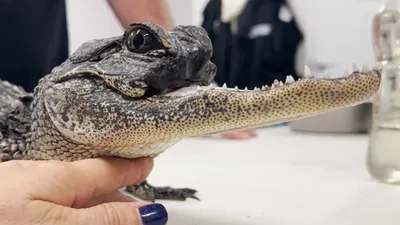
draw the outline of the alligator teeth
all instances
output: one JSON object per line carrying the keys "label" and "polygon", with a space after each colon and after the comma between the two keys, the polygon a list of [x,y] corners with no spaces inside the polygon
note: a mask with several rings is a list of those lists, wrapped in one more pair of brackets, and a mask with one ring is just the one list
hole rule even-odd
{"label": "alligator teeth", "polygon": [[276,78],[271,86],[271,88],[274,88],[279,85],[279,82]]}
{"label": "alligator teeth", "polygon": [[259,91],[261,89],[257,87],[256,88],[255,86],[254,91]]}
{"label": "alligator teeth", "polygon": [[358,65],[357,67],[356,63],[353,63],[353,72],[359,72]]}
{"label": "alligator teeth", "polygon": [[304,77],[312,77],[312,73],[310,69],[306,64],[304,67]]}
{"label": "alligator teeth", "polygon": [[279,84],[281,86],[283,86],[284,85],[282,81],[280,81]]}
{"label": "alligator teeth", "polygon": [[246,86],[244,90],[247,91],[248,89]]}
{"label": "alligator teeth", "polygon": [[290,75],[289,74],[286,78],[286,82],[285,83],[289,84],[295,82],[294,78]]}
{"label": "alligator teeth", "polygon": [[369,66],[366,64],[365,63],[362,67],[362,73],[367,73],[369,70]]}
{"label": "alligator teeth", "polygon": [[235,90],[239,90],[238,86],[235,86],[234,90],[235,88]]}
{"label": "alligator teeth", "polygon": [[226,89],[227,87],[227,86],[225,82],[222,87],[222,88]]}

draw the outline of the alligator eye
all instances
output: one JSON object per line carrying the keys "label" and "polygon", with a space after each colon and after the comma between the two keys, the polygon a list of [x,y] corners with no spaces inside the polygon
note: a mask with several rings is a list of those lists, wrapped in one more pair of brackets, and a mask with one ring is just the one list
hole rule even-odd
{"label": "alligator eye", "polygon": [[135,48],[136,49],[140,49],[140,48],[145,42],[145,38],[140,32],[136,34],[133,38],[133,43],[132,43]]}
{"label": "alligator eye", "polygon": [[152,50],[164,49],[164,47],[160,42],[156,36],[147,30],[143,28],[136,28],[131,31],[128,35],[126,39],[126,45],[129,51],[137,53],[146,53]]}

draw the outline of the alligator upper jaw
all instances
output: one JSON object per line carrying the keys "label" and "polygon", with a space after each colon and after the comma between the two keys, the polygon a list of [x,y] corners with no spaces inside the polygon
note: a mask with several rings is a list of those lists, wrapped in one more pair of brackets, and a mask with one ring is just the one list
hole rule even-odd
{"label": "alligator upper jaw", "polygon": [[[216,86],[212,84],[205,86],[194,84],[187,86],[174,90],[168,90],[161,95],[163,96],[176,97],[180,97],[192,95],[197,94],[204,91],[223,91],[241,93],[248,93],[254,91],[269,91],[274,90],[277,88],[288,88],[292,85],[298,85],[304,83],[306,84],[311,82],[315,85],[324,84],[324,82],[334,82],[329,85],[333,85],[335,82],[339,82],[343,83],[347,81],[354,79],[365,77],[372,79],[378,78],[379,80],[378,87],[380,84],[380,74],[379,70],[375,69],[369,71],[365,64],[360,72],[355,64],[353,64],[353,72],[349,74],[346,74],[342,77],[330,79],[326,77],[324,78],[317,78],[312,76],[311,72],[307,66],[305,66],[305,77],[301,78],[296,82],[292,76],[288,75],[285,83],[277,80],[270,86],[264,85],[266,86],[256,87],[252,90],[248,90],[247,87],[244,89],[239,89],[237,86],[233,88],[228,88],[226,84],[221,87]],[[365,85],[363,83],[359,83],[360,86],[357,88],[361,88]],[[375,89],[371,89],[374,93],[378,90]],[[375,83],[378,80],[374,80]],[[365,90],[359,90],[362,91],[367,91]],[[320,82],[319,84],[316,82]]]}

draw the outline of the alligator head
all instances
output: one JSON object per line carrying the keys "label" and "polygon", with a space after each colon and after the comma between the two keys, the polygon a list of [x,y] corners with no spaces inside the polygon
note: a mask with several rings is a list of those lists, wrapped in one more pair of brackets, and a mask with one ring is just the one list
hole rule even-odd
{"label": "alligator head", "polygon": [[[254,90],[240,90],[236,88],[216,87],[211,85],[217,69],[210,59],[212,52],[212,45],[204,29],[194,26],[179,26],[169,31],[150,23],[135,23],[130,26],[122,36],[90,41],[84,44],[65,62],[40,81],[34,92],[31,155],[35,158],[59,158],[74,159],[102,155],[110,155],[131,158],[158,154],[177,141],[185,137],[211,134],[246,128],[263,126],[303,118],[362,103],[374,94],[379,88],[381,76],[378,70],[354,71],[346,77],[331,79],[322,79],[311,77],[306,77],[295,82],[289,75],[285,83],[277,82],[271,87],[261,87]],[[86,153],[89,148],[93,153]]]}

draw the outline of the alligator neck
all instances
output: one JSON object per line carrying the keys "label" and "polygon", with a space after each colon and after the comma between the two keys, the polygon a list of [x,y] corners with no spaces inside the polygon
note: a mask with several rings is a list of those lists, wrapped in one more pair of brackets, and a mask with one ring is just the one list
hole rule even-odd
{"label": "alligator neck", "polygon": [[0,125],[0,162],[5,161],[17,159],[23,159],[23,157],[30,148],[30,137],[32,120],[31,117],[32,114],[31,105],[33,98],[31,95],[27,95],[20,98],[20,104],[17,105],[14,110],[7,115],[5,115],[5,119],[1,120]]}

